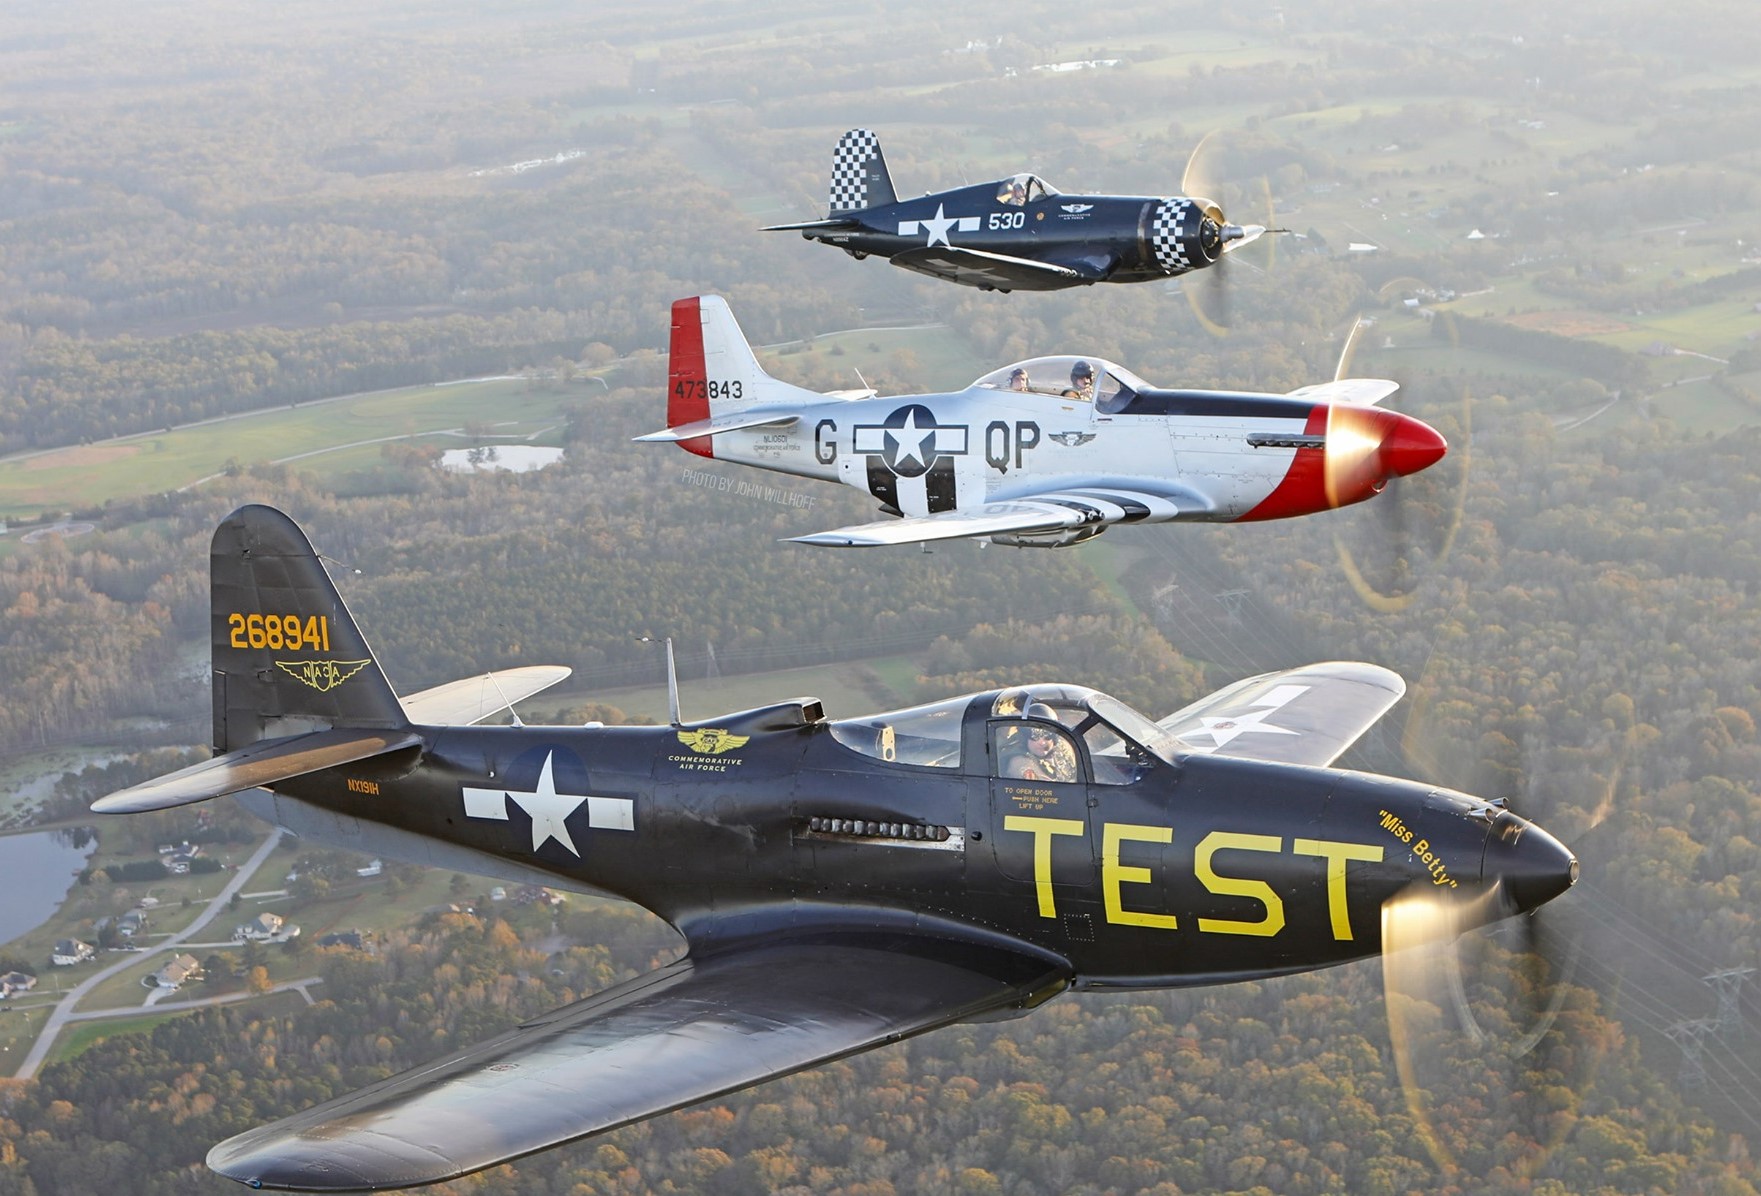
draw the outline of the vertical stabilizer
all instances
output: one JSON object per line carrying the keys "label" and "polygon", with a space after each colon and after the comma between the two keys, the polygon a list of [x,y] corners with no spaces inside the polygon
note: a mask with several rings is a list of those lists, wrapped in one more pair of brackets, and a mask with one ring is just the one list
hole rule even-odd
{"label": "vertical stabilizer", "polygon": [[269,506],[247,505],[233,512],[218,526],[211,545],[211,620],[215,750],[225,754],[263,739],[334,728],[399,728],[409,725],[400,703],[307,537],[289,517]]}
{"label": "vertical stabilizer", "polygon": [[841,136],[835,146],[829,198],[829,216],[834,217],[850,212],[896,202],[896,197],[877,134],[867,129],[851,129]]}

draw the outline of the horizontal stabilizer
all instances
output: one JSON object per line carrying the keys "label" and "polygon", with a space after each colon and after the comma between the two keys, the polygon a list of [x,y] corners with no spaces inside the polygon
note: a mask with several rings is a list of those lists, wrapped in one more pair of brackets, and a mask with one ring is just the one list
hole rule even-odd
{"label": "horizontal stabilizer", "polygon": [[376,729],[335,729],[260,741],[159,778],[100,798],[90,806],[95,813],[124,814],[171,808],[253,788],[411,748],[423,742],[421,736],[413,731]]}
{"label": "horizontal stabilizer", "polygon": [[1398,382],[1383,379],[1351,378],[1306,386],[1290,392],[1288,397],[1306,399],[1310,401],[1368,406],[1375,405],[1399,389]]}
{"label": "horizontal stabilizer", "polygon": [[791,411],[748,409],[743,411],[697,420],[633,438],[636,442],[678,442],[704,436],[759,427],[786,427],[799,421],[799,415]]}
{"label": "horizontal stabilizer", "polygon": [[402,705],[410,722],[438,726],[472,725],[568,678],[572,670],[565,666],[526,666],[460,679],[402,698]]}
{"label": "horizontal stabilizer", "polygon": [[827,219],[761,227],[760,231],[834,231],[845,230],[856,231],[862,227],[860,221],[849,217],[836,217]]}

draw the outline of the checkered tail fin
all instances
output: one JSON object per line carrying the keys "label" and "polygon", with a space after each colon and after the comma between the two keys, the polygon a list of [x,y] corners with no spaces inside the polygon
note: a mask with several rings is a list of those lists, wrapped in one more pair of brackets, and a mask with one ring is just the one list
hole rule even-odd
{"label": "checkered tail fin", "polygon": [[877,134],[867,129],[851,129],[841,136],[834,150],[829,201],[829,216],[834,217],[845,213],[895,203],[896,197]]}
{"label": "checkered tail fin", "polygon": [[211,625],[214,743],[217,753],[232,752],[261,740],[332,729],[405,728],[410,722],[317,553],[301,529],[284,513],[264,505],[246,505],[233,512],[217,528],[211,544]]}

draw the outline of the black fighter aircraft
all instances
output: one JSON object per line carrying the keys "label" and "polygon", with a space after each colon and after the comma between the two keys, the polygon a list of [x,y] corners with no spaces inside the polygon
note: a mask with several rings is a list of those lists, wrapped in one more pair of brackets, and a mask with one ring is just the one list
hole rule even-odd
{"label": "black fighter aircraft", "polygon": [[770,226],[762,231],[799,230],[805,238],[842,248],[859,260],[876,253],[907,269],[986,290],[1052,290],[1101,282],[1129,283],[1168,278],[1210,266],[1268,231],[1262,226],[1229,224],[1216,201],[1199,196],[1154,197],[1062,194],[1033,174],[1021,173],[1001,180],[901,200],[897,197],[875,132],[854,128],[841,136],[834,152],[827,219]]}
{"label": "black fighter aircraft", "polygon": [[104,814],[155,810],[236,792],[250,809],[301,835],[418,862],[631,899],[669,921],[689,945],[683,959],[448,1057],[216,1145],[208,1166],[254,1187],[347,1192],[432,1183],[951,1023],[1017,1015],[1067,991],[1209,984],[1298,972],[1377,954],[1389,911],[1420,893],[1460,901],[1470,923],[1535,909],[1573,884],[1578,863],[1555,838],[1497,805],[1434,786],[1328,767],[1405,689],[1396,675],[1371,665],[1331,662],[1245,680],[1158,722],[1091,688],[1033,684],[836,721],[809,697],[685,724],[662,727],[465,726],[559,678],[567,670],[516,670],[398,698],[305,535],[278,510],[246,505],[220,523],[211,545],[214,759],[97,801]]}

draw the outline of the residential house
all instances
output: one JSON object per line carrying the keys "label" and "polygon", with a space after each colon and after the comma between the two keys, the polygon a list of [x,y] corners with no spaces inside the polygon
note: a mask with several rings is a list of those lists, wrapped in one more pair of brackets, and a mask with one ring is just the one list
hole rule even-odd
{"label": "residential house", "polygon": [[288,927],[280,915],[270,912],[265,912],[250,921],[235,928],[233,936],[235,941],[269,941],[294,937],[299,934],[299,927]]}
{"label": "residential house", "polygon": [[195,957],[189,954],[179,954],[170,962],[153,974],[149,979],[158,987],[175,990],[185,983],[199,980],[203,978],[201,966]]}
{"label": "residential house", "polygon": [[0,999],[9,998],[15,994],[29,991],[37,985],[37,976],[18,971],[11,971],[0,975]]}
{"label": "residential house", "polygon": [[51,963],[55,966],[72,966],[93,958],[96,953],[94,946],[75,939],[63,939],[57,941],[52,950]]}

